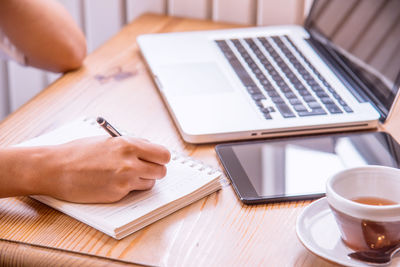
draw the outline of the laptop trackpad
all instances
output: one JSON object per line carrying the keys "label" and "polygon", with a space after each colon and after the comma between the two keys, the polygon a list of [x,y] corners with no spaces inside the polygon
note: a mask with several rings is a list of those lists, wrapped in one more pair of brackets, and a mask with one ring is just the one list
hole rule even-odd
{"label": "laptop trackpad", "polygon": [[209,94],[233,91],[233,87],[216,64],[212,62],[206,62],[204,63],[193,63],[183,64],[161,67],[158,72],[159,80],[161,82],[163,89],[161,90],[168,92],[168,94],[186,96],[184,95],[203,94]]}

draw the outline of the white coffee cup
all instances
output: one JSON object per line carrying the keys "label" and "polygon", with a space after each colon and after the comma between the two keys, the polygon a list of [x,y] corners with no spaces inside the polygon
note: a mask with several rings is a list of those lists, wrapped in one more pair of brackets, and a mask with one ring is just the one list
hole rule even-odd
{"label": "white coffee cup", "polygon": [[342,171],[334,175],[327,181],[326,190],[327,199],[340,230],[344,243],[351,248],[357,250],[361,250],[378,249],[384,247],[388,247],[400,243],[400,169],[388,167],[369,165],[369,166],[353,168]]}

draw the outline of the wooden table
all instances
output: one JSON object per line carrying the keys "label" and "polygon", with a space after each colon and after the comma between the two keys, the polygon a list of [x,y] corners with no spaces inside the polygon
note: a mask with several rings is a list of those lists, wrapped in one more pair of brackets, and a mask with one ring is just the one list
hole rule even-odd
{"label": "wooden table", "polygon": [[[294,202],[252,206],[244,206],[236,197],[232,188],[229,186],[119,241],[113,239],[90,227],[27,197],[0,199],[0,265],[21,263],[41,266],[61,264],[121,266],[131,263],[162,266],[186,265],[241,266],[336,266],[308,252],[297,239],[295,231],[296,218],[309,201]],[[154,15],[145,15],[125,27],[113,38],[89,56],[80,70],[66,74],[0,124],[0,143],[2,147],[15,144],[41,134],[77,117],[102,115],[120,127],[152,141],[164,144],[170,148],[187,154],[216,167],[220,167],[214,149],[214,145],[189,145],[182,140],[170,117],[146,68],[135,41],[138,34],[149,33],[228,28],[234,25]],[[382,128],[390,132],[400,142],[400,128],[395,126],[400,122],[400,104],[397,111]]]}

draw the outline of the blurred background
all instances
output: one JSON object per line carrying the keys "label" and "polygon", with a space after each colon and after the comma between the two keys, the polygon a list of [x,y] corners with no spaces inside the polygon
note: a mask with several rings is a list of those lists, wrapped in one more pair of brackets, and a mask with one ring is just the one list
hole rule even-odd
{"label": "blurred background", "polygon": [[[89,54],[119,31],[121,27],[138,17],[144,13],[154,13],[201,19],[210,19],[214,21],[227,22],[249,25],[303,24],[303,20],[312,0],[56,0],[63,4],[70,13],[86,35],[88,50]],[[0,61],[0,120],[4,119],[9,113],[14,111],[58,78],[60,75],[22,66],[14,62]]]}

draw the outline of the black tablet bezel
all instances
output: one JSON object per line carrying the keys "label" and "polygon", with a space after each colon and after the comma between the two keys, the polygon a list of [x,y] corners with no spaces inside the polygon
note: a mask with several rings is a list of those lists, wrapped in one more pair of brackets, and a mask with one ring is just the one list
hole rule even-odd
{"label": "black tablet bezel", "polygon": [[325,134],[309,136],[283,137],[284,138],[267,139],[252,141],[245,141],[230,143],[218,144],[215,149],[220,161],[223,166],[226,173],[229,178],[238,197],[244,204],[261,204],[277,202],[301,200],[309,200],[319,198],[325,196],[325,193],[297,195],[272,195],[267,197],[258,195],[250,180],[231,147],[242,145],[251,144],[261,144],[286,141],[292,141],[331,137],[339,137],[352,136],[366,134],[373,134],[384,135],[386,139],[390,139],[390,142],[398,143],[390,135],[384,132],[367,132],[362,132],[341,133],[331,134]]}

